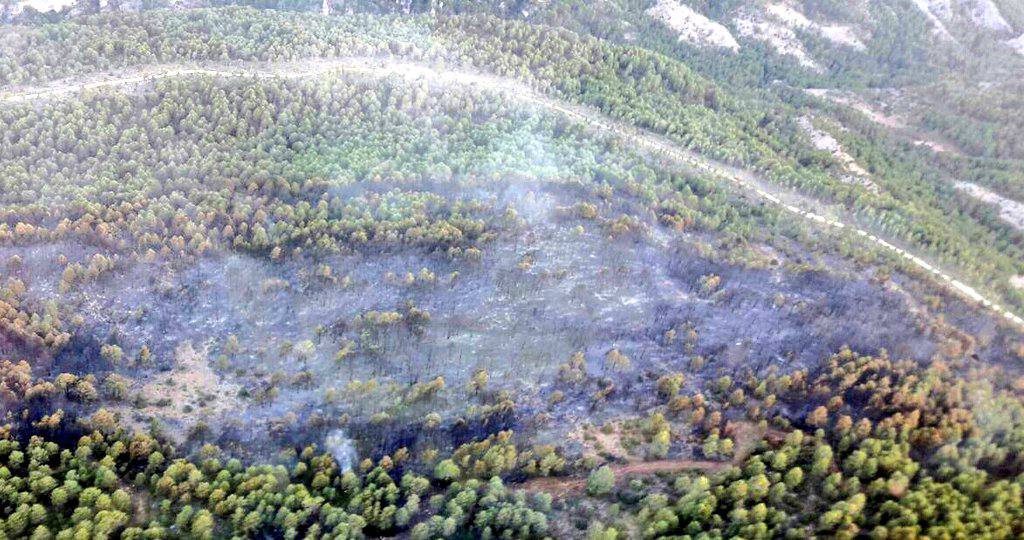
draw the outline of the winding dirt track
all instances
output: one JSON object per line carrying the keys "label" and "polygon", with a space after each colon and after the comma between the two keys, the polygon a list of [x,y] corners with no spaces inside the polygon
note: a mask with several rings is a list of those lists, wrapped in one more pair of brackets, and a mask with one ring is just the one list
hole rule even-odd
{"label": "winding dirt track", "polygon": [[777,206],[790,213],[810,221],[820,228],[847,229],[868,241],[893,253],[931,274],[962,296],[995,312],[1020,329],[1024,329],[1024,319],[989,299],[973,288],[919,257],[867,231],[807,209],[821,204],[762,181],[752,173],[696,154],[661,136],[612,119],[593,109],[560,101],[539,93],[521,82],[496,76],[437,66],[383,58],[350,57],[257,65],[211,65],[196,67],[168,64],[143,67],[122,75],[106,77],[99,76],[84,80],[68,80],[33,88],[24,88],[0,94],[0,103],[20,103],[51,99],[91,91],[138,86],[155,80],[196,75],[247,78],[306,78],[335,73],[348,73],[378,78],[395,76],[407,79],[459,85],[506,93],[512,98],[560,113],[595,130],[614,134],[662,159],[711,175],[726,179],[747,194]]}
{"label": "winding dirt track", "polygon": [[[751,422],[740,421],[727,428],[735,441],[735,452],[731,461],[719,461],[684,459],[666,459],[654,461],[618,463],[609,465],[618,482],[633,476],[646,476],[663,473],[699,472],[706,475],[713,475],[732,466],[741,466],[754,450],[758,443],[763,440],[776,447],[785,440],[787,434],[779,430],[761,428]],[[586,478],[570,476],[531,478],[516,487],[531,492],[545,492],[556,498],[563,499],[581,494],[586,489]]]}
{"label": "winding dirt track", "polygon": [[[617,480],[638,476],[645,476],[663,473],[669,474],[695,471],[707,475],[715,474],[733,465],[733,462],[723,462],[692,460],[661,460],[657,461],[624,464],[611,467]],[[582,493],[586,487],[586,479],[579,477],[542,477],[530,479],[516,486],[516,489],[522,489],[528,492],[542,492],[547,493],[558,499],[563,499],[570,496]]]}

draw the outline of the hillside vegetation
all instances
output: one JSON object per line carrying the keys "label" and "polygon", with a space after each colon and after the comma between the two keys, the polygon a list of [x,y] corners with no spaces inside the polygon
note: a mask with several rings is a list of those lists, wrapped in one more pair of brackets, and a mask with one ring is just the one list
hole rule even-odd
{"label": "hillside vegetation", "polygon": [[[1003,43],[1021,23],[1015,8],[990,1],[1010,29],[966,5],[928,16],[915,2],[714,2],[686,4],[685,17],[731,33],[737,47],[708,45],[650,14],[679,8],[662,2],[380,2],[334,3],[331,16],[305,2],[271,2],[247,7],[76,6],[59,13],[19,12],[0,28],[0,404],[0,536],[8,538],[911,538],[1018,538],[1024,535],[1024,341],[1019,327],[991,305],[1024,314],[1022,235],[997,202],[1021,200],[1015,82],[1002,80],[978,92],[956,70],[987,76],[1013,65]],[[783,27],[786,44],[759,32]]]}

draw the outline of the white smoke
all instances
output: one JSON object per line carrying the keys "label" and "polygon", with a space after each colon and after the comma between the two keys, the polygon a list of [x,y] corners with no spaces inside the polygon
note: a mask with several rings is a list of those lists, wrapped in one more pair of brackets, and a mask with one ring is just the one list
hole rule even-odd
{"label": "white smoke", "polygon": [[335,459],[343,472],[351,470],[357,459],[357,453],[353,441],[349,438],[343,429],[335,429],[329,433],[325,439],[324,444],[327,449]]}

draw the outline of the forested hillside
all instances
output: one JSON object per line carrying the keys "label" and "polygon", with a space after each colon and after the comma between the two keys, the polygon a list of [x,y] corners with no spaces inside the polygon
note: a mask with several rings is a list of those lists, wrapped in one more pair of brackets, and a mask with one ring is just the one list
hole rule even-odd
{"label": "forested hillside", "polygon": [[7,538],[859,538],[1018,538],[1024,535],[1024,326],[1024,207],[1013,36],[1024,32],[1020,10],[1005,2],[860,2],[649,1],[576,2],[273,2],[234,5],[78,3],[58,12],[5,4],[0,40],[0,535]]}

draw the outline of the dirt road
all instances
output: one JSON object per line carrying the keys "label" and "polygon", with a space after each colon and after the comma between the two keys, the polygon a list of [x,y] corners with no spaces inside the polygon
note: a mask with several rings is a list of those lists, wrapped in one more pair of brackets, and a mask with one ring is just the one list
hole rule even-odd
{"label": "dirt road", "polygon": [[[662,473],[677,473],[691,471],[698,471],[708,475],[717,473],[733,465],[740,465],[747,459],[760,441],[765,440],[774,445],[781,444],[787,434],[778,430],[761,428],[750,422],[739,422],[731,425],[731,435],[735,441],[735,450],[732,461],[720,461],[681,459],[671,459],[642,462],[632,462],[609,465],[619,482],[633,476],[641,476]],[[532,492],[545,492],[556,498],[560,498],[581,493],[586,489],[586,479],[579,477],[539,477],[528,480],[516,487]]]}
{"label": "dirt road", "polygon": [[[617,481],[633,476],[639,476],[663,473],[677,473],[689,471],[697,471],[708,474],[712,474],[722,471],[733,464],[729,462],[724,462],[693,460],[662,460],[646,462],[625,464],[609,467],[614,471]],[[574,494],[582,493],[586,486],[586,479],[577,477],[543,477],[531,479],[514,487],[530,492],[545,492],[556,498],[562,498]]]}

